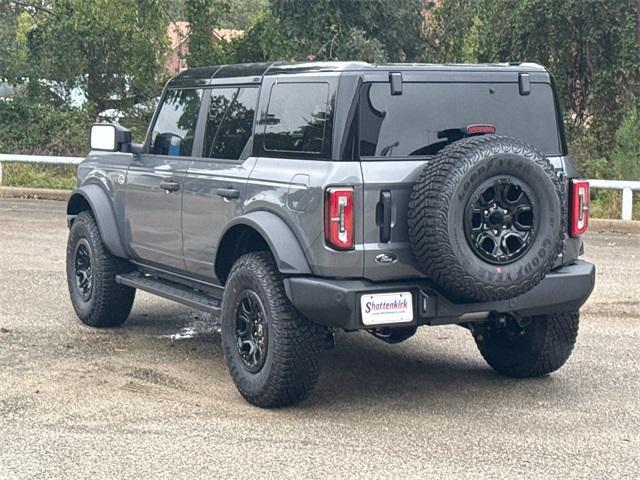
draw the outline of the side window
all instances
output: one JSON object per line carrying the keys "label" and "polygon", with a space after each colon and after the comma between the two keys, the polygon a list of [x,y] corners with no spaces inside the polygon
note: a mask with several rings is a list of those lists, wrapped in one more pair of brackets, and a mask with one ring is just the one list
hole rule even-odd
{"label": "side window", "polygon": [[202,90],[186,89],[184,90],[169,90],[166,94],[153,128],[151,142],[151,152],[159,155],[182,156],[191,156],[196,127],[202,96]]}
{"label": "side window", "polygon": [[258,89],[253,87],[245,88],[226,88],[212,89],[210,93],[211,97],[205,132],[204,156],[212,158],[218,158],[235,160],[239,159],[252,134],[253,122],[258,95]]}
{"label": "side window", "polygon": [[317,154],[322,152],[325,140],[327,119],[330,114],[329,109],[329,85],[325,83],[278,83],[273,86],[269,102],[267,116],[262,120],[265,124],[264,147],[265,151],[297,152]]}

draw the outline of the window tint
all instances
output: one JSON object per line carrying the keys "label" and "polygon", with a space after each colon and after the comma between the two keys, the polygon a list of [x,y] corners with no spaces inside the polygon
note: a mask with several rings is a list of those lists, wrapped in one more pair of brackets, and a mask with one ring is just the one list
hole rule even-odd
{"label": "window tint", "polygon": [[192,155],[192,150],[196,126],[202,95],[202,90],[169,90],[166,94],[152,131],[152,152],[159,155],[188,156]]}
{"label": "window tint", "polygon": [[414,155],[428,155],[436,153],[447,142],[448,130],[464,128],[473,124],[493,124],[496,128],[496,133],[520,139],[533,145],[546,154],[560,154],[561,147],[552,88],[547,84],[531,84],[531,94],[524,96],[519,94],[517,83],[407,83],[403,84],[403,94],[391,96],[389,83],[372,83],[363,85],[360,98],[360,156],[403,157]]}
{"label": "window tint", "polygon": [[210,90],[211,97],[205,132],[205,143],[204,156],[215,158],[232,159],[239,159],[252,134],[253,121],[258,94],[258,88],[223,88]]}
{"label": "window tint", "polygon": [[329,89],[327,83],[280,83],[273,86],[270,98],[267,117],[263,121],[265,126],[264,149],[272,151],[315,153],[322,153],[326,132],[326,122],[329,115],[328,94]]}

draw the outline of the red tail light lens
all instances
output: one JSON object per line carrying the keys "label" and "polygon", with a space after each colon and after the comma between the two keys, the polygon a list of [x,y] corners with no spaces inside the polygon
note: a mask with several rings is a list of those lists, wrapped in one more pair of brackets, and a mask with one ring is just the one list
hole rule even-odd
{"label": "red tail light lens", "polygon": [[354,222],[353,213],[354,209],[353,205],[354,193],[353,188],[342,187],[327,188],[325,200],[325,238],[328,245],[337,250],[352,250],[354,247]]}
{"label": "red tail light lens", "polygon": [[473,124],[475,125],[470,125],[466,127],[466,132],[468,135],[489,134],[495,134],[496,130],[496,126],[489,124]]}
{"label": "red tail light lens", "polygon": [[590,193],[588,181],[580,180],[572,180],[570,186],[570,236],[575,237],[584,234],[588,227],[589,213],[589,198]]}

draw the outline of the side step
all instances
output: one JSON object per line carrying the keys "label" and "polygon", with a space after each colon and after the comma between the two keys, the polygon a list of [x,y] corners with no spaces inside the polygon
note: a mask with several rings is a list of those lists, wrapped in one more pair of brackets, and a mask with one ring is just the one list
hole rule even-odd
{"label": "side step", "polygon": [[166,280],[144,275],[139,272],[134,272],[130,273],[116,275],[116,283],[142,290],[185,305],[195,309],[214,314],[220,316],[222,306],[221,301],[191,288],[171,282]]}

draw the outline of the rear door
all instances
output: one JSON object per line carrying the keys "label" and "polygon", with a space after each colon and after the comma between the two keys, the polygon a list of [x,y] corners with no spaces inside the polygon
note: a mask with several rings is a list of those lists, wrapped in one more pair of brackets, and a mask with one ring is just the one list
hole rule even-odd
{"label": "rear door", "polygon": [[552,86],[548,83],[531,82],[531,92],[525,95],[519,93],[518,74],[511,72],[500,75],[498,81],[479,82],[403,82],[401,94],[392,94],[389,82],[364,83],[360,88],[359,119],[359,148],[364,186],[364,199],[363,206],[365,253],[364,276],[375,281],[422,276],[409,244],[407,218],[409,198],[415,181],[425,165],[446,142],[442,134],[444,130],[462,128],[474,124],[493,124],[496,128],[496,133],[520,139],[533,145],[547,155],[558,155],[561,146]]}
{"label": "rear door", "polygon": [[251,154],[254,117],[260,88],[256,85],[248,86],[219,86],[205,91],[204,119],[205,123],[202,155],[195,157],[188,170],[184,183],[182,228],[186,269],[190,272],[206,279],[213,279],[216,249],[224,229],[233,218],[241,214],[246,193],[247,180],[256,160]]}
{"label": "rear door", "polygon": [[202,89],[174,89],[166,92],[152,128],[149,146],[146,153],[136,155],[130,165],[127,173],[125,202],[126,228],[130,245],[137,259],[147,263],[178,270],[185,270],[182,243],[182,200],[185,175],[191,161],[192,150],[199,148],[196,139],[196,129],[202,95]]}

